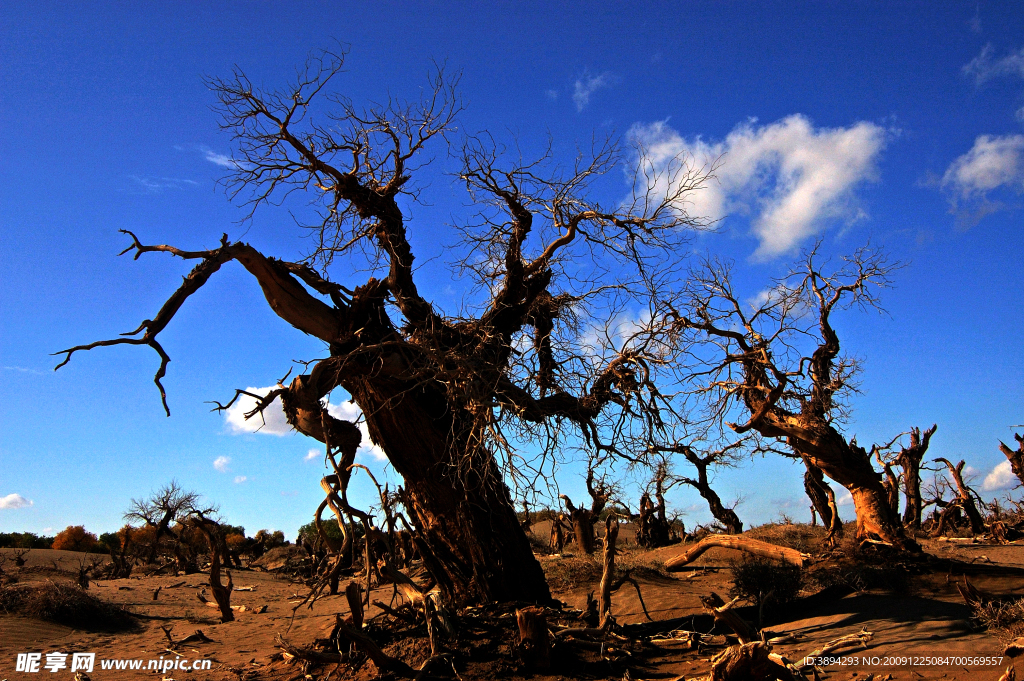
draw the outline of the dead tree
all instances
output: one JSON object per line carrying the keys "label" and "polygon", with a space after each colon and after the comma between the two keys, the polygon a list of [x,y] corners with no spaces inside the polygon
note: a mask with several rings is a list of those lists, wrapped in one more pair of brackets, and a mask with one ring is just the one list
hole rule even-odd
{"label": "dead tree", "polygon": [[[834,311],[852,306],[870,308],[879,306],[874,288],[887,286],[898,263],[890,263],[881,252],[862,249],[830,273],[819,267],[816,247],[790,275],[776,282],[764,303],[752,309],[734,292],[728,265],[709,261],[691,275],[688,303],[676,315],[678,331],[696,342],[706,342],[717,356],[707,364],[692,365],[693,394],[707,400],[709,419],[727,420],[737,399],[746,417],[745,422],[728,424],[736,433],[755,431],[766,437],[786,441],[793,451],[851,492],[857,515],[857,537],[912,550],[919,548],[890,510],[887,494],[866,450],[847,439],[838,429],[845,395],[857,366],[854,361],[841,355],[840,340],[831,323]],[[804,339],[812,339],[808,354],[802,354]]]}
{"label": "dead tree", "polygon": [[169,484],[162,487],[146,499],[132,499],[130,508],[123,517],[129,522],[138,521],[155,529],[155,535],[152,546],[146,558],[146,562],[151,564],[155,562],[159,548],[160,539],[165,535],[178,539],[172,525],[182,522],[192,510],[199,498],[197,493],[184,490],[173,479]]}
{"label": "dead tree", "polygon": [[928,448],[932,436],[937,431],[937,423],[923,433],[917,426],[910,430],[910,446],[902,448],[895,461],[902,469],[901,475],[905,504],[903,516],[903,523],[910,528],[917,529],[921,528],[923,506],[920,475],[921,463]]}
{"label": "dead tree", "polygon": [[594,527],[609,498],[609,492],[603,480],[595,483],[593,466],[589,466],[586,481],[587,490],[592,500],[590,508],[580,507],[575,507],[567,495],[559,495],[564,502],[569,513],[569,520],[573,530],[578,550],[589,555],[595,551],[594,532]]}
{"label": "dead tree", "polygon": [[1011,450],[1006,444],[1001,441],[999,443],[999,449],[1007,458],[1010,463],[1012,471],[1019,481],[1021,485],[1024,485],[1024,437],[1019,434],[1015,433],[1014,437],[1017,443],[1017,450]]}
{"label": "dead tree", "polygon": [[746,443],[744,439],[716,450],[699,453],[691,446],[679,443],[671,445],[658,445],[653,448],[662,453],[680,453],[696,470],[696,478],[678,476],[677,481],[695,488],[701,497],[705,499],[714,518],[722,524],[728,534],[742,534],[743,524],[733,508],[726,507],[717,493],[710,485],[708,470],[711,466],[732,465],[735,451]]}
{"label": "dead tree", "polygon": [[189,519],[189,523],[201,532],[207,540],[210,548],[210,587],[221,614],[221,622],[234,621],[234,615],[230,603],[231,594],[233,589],[233,583],[230,570],[227,571],[228,583],[224,585],[220,577],[221,567],[227,565],[227,547],[219,523],[209,518],[201,511],[194,511]]}
{"label": "dead tree", "polygon": [[556,514],[552,511],[551,527],[549,541],[549,547],[551,551],[557,554],[561,553],[566,542],[565,531],[566,533],[566,519],[564,514]]}
{"label": "dead tree", "polygon": [[[329,354],[307,365],[309,371],[259,397],[248,416],[258,418],[272,404],[279,402],[294,429],[344,453],[361,445],[357,426],[329,415],[324,402],[334,389],[343,388],[362,411],[369,434],[404,480],[405,508],[422,544],[445,574],[444,595],[461,602],[498,600],[547,601],[550,595],[543,573],[517,520],[504,475],[521,475],[507,431],[513,431],[551,453],[582,436],[604,452],[620,451],[622,428],[658,428],[665,401],[657,387],[678,353],[661,313],[640,319],[625,336],[609,334],[595,345],[580,344],[582,328],[610,328],[624,305],[655,308],[678,293],[677,263],[680,244],[708,221],[690,217],[680,207],[688,193],[704,184],[711,171],[679,161],[652,175],[642,147],[623,155],[617,143],[596,144],[591,152],[560,168],[546,153],[536,162],[508,154],[486,134],[468,138],[457,153],[462,167],[458,175],[481,212],[461,223],[462,242],[447,251],[475,284],[471,309],[449,314],[422,294],[409,229],[431,230],[410,224],[404,208],[417,193],[424,149],[451,136],[460,107],[455,80],[438,72],[418,102],[389,101],[362,110],[341,95],[328,97],[327,89],[340,79],[344,55],[325,53],[312,57],[293,85],[278,91],[259,88],[242,73],[209,82],[219,98],[224,127],[235,135],[234,166],[225,184],[253,211],[278,204],[294,193],[304,193],[320,214],[307,225],[312,238],[306,260],[290,262],[269,257],[252,245],[223,238],[218,246],[205,251],[142,243],[133,233],[127,253],[166,253],[197,264],[160,310],[131,334],[66,349],[63,365],[78,351],[120,344],[149,346],[161,359],[155,379],[167,410],[162,383],[170,359],[158,339],[178,311],[220,268],[235,262],[255,278],[272,310],[294,328],[324,342]],[[639,155],[632,198],[605,206],[590,198],[592,181]],[[585,276],[576,267],[589,262]]]}
{"label": "dead tree", "polygon": [[954,503],[960,508],[967,517],[973,534],[978,535],[985,532],[985,524],[976,504],[975,499],[977,495],[965,482],[963,478],[963,469],[966,462],[962,460],[955,466],[947,459],[940,457],[934,460],[943,463],[948,469],[954,484],[957,497]]}

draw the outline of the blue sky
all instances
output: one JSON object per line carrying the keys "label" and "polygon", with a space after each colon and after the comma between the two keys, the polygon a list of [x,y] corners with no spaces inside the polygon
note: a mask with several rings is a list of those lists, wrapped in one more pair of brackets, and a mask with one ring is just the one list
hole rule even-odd
{"label": "blue sky", "polygon": [[[52,352],[133,329],[157,310],[189,267],[154,254],[136,261],[114,256],[128,244],[117,229],[132,229],[146,242],[210,248],[224,231],[280,258],[298,258],[306,247],[286,210],[263,209],[249,226],[216,183],[233,149],[221,130],[203,77],[227,76],[236,64],[258,84],[283,85],[311,50],[345,42],[351,49],[336,87],[356,102],[418,95],[434,59],[462,73],[460,131],[485,130],[535,150],[550,136],[566,159],[595,135],[639,136],[660,153],[722,158],[717,180],[691,206],[721,220],[717,233],[698,237],[693,248],[736,260],[739,286],[753,297],[817,236],[828,254],[848,253],[869,241],[908,263],[884,298],[888,316],[848,312],[837,323],[846,348],[866,362],[849,432],[863,443],[885,441],[914,425],[940,424],[931,453],[966,460],[993,495],[1007,482],[995,443],[1023,421],[1024,345],[1021,334],[1024,167],[1024,16],[1017,3],[421,3],[8,3],[0,15],[0,381],[0,530],[53,531],[72,523],[100,532],[117,528],[128,502],[175,478],[217,502],[232,523],[293,531],[316,509],[323,457],[307,455],[316,443],[298,435],[241,432],[205,402],[229,398],[235,388],[272,386],[293,360],[316,357],[321,348],[271,314],[253,282],[237,267],[226,267],[183,309],[161,337],[173,360],[165,381],[173,417],[164,417],[152,379],[157,360],[149,349],[125,347],[89,352],[54,374]],[[435,162],[417,178],[426,198],[410,217],[410,235],[423,267],[422,290],[453,310],[465,285],[444,266],[444,246],[456,238],[447,225],[468,217],[464,192],[443,173],[452,169],[442,145],[432,148]],[[717,474],[719,490],[748,523],[806,514],[799,468],[779,459],[760,460]],[[709,519],[696,495],[682,491],[669,500],[693,523]],[[612,173],[596,189],[612,202],[629,190],[622,175]],[[559,484],[580,497],[575,467],[568,465]],[[361,458],[380,472],[383,465],[367,450]]]}

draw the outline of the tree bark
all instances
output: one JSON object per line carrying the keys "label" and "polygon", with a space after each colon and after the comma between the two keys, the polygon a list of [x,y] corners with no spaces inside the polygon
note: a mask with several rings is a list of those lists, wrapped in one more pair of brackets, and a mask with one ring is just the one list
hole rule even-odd
{"label": "tree bark", "polygon": [[420,539],[436,559],[434,572],[446,601],[460,603],[475,601],[517,601],[546,603],[552,599],[543,573],[517,518],[508,489],[502,479],[493,457],[474,450],[468,436],[471,429],[452,415],[444,398],[423,387],[416,388],[401,384],[392,385],[378,377],[373,380],[350,380],[342,383],[363,411],[371,439],[387,453],[391,464],[405,480],[403,502]]}

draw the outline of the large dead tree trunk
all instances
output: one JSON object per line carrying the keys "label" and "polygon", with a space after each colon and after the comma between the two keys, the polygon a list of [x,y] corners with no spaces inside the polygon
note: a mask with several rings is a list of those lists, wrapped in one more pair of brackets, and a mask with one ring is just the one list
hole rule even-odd
{"label": "large dead tree trunk", "polygon": [[386,452],[397,473],[404,477],[404,502],[413,525],[446,574],[434,575],[449,598],[534,602],[550,599],[543,572],[521,527],[508,490],[491,456],[474,450],[469,441],[471,426],[459,423],[439,397],[423,389],[382,393],[379,380],[348,383],[344,385],[363,409],[371,438]]}
{"label": "large dead tree trunk", "polygon": [[1000,451],[1005,455],[1010,463],[1012,471],[1019,481],[1021,485],[1024,485],[1024,436],[1015,433],[1014,437],[1017,443],[1017,450],[1012,450],[1004,443],[1000,441],[999,446]]}
{"label": "large dead tree trunk", "polygon": [[903,523],[914,530],[921,529],[923,504],[920,488],[920,468],[925,454],[929,446],[931,437],[937,431],[937,423],[922,434],[920,428],[914,427],[910,432],[910,443],[909,447],[902,449],[896,459],[896,463],[902,468],[901,476],[905,501],[903,517]]}

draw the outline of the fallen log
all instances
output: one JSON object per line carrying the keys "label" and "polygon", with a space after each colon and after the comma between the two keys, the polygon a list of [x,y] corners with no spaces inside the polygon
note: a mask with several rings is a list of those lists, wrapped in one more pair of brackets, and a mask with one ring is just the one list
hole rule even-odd
{"label": "fallen log", "polygon": [[810,559],[809,555],[790,548],[779,546],[742,536],[734,535],[709,535],[683,553],[676,556],[665,562],[665,570],[670,571],[677,571],[697,558],[711,548],[724,548],[742,551],[758,556],[789,563],[803,568]]}

